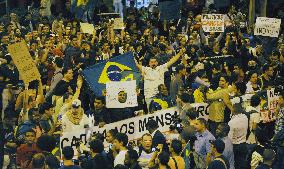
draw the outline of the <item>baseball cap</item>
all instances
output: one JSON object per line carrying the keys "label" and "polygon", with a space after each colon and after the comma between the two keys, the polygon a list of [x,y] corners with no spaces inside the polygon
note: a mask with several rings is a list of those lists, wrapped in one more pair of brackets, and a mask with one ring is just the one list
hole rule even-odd
{"label": "baseball cap", "polygon": [[217,139],[216,140],[212,140],[208,141],[213,145],[214,145],[214,146],[216,149],[218,153],[223,153],[223,152],[225,148],[225,144],[221,139]]}
{"label": "baseball cap", "polygon": [[72,103],[72,107],[75,108],[79,108],[81,105],[81,101],[79,99],[75,99]]}

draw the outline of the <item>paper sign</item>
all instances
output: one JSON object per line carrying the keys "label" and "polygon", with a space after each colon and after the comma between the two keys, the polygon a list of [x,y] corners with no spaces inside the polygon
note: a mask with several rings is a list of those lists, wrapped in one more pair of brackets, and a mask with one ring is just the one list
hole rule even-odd
{"label": "paper sign", "polygon": [[81,28],[83,33],[92,34],[93,34],[95,29],[94,30],[94,25],[93,24],[85,23],[80,23]]}
{"label": "paper sign", "polygon": [[122,18],[114,18],[114,29],[124,29],[124,24]]}
{"label": "paper sign", "polygon": [[268,107],[271,112],[275,112],[276,108],[277,109],[278,104],[279,92],[278,94],[275,90],[275,88],[271,88],[270,90],[267,90],[268,102]]}
{"label": "paper sign", "polygon": [[273,18],[261,17],[257,17],[255,25],[254,34],[255,35],[267,36],[272,37],[277,37],[279,36],[281,21],[281,19]]}
{"label": "paper sign", "polygon": [[224,15],[222,14],[203,14],[202,17],[201,21],[202,23],[202,27],[205,33],[206,32],[224,32]]}
{"label": "paper sign", "polygon": [[21,41],[21,42],[13,44],[8,46],[8,50],[12,58],[12,59],[18,70],[21,78],[24,82],[26,84],[34,80],[40,80],[40,74],[37,68],[35,63],[30,54],[26,44],[25,41]]}
{"label": "paper sign", "polygon": [[133,81],[112,81],[107,83],[106,86],[106,107],[109,108],[119,108],[134,107],[138,105],[137,101],[136,84],[136,80],[131,80]]}

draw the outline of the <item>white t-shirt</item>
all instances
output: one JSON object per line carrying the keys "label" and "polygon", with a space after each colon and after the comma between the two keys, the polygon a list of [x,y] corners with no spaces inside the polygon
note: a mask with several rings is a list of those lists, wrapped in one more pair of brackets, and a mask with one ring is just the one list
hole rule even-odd
{"label": "white t-shirt", "polygon": [[158,87],[160,84],[164,84],[164,73],[168,70],[167,65],[168,64],[165,64],[158,66],[154,69],[153,69],[149,67],[142,67],[142,71],[144,75],[144,90],[145,98],[148,99],[154,97],[158,92]]}
{"label": "white t-shirt", "polygon": [[[153,155],[153,152],[149,153],[146,153],[143,149],[139,157],[138,162],[139,166],[143,169],[148,169],[148,165]],[[136,150],[139,156],[139,149],[140,148],[136,147],[133,149]]]}
{"label": "white t-shirt", "polygon": [[63,132],[69,132],[76,131],[84,129],[84,126],[87,125],[92,126],[91,119],[88,118],[87,115],[83,114],[82,120],[81,121],[79,125],[76,125],[71,122],[67,116],[67,114],[64,114],[62,117],[62,126]]}
{"label": "white t-shirt", "polygon": [[128,150],[123,150],[119,151],[119,152],[115,158],[114,161],[114,167],[119,164],[125,165],[124,164],[125,156]]}
{"label": "white t-shirt", "polygon": [[231,139],[233,144],[239,144],[244,143],[246,142],[246,138],[248,126],[248,119],[246,115],[244,114],[239,114],[237,115],[233,115],[231,120],[230,120],[228,124],[230,127],[229,138]]}

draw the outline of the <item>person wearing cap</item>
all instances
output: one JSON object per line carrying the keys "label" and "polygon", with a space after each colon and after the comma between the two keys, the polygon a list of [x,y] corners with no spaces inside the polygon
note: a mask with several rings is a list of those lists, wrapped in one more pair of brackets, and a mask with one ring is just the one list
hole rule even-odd
{"label": "person wearing cap", "polygon": [[72,103],[71,109],[68,111],[62,117],[62,128],[63,132],[70,132],[74,131],[79,130],[90,127],[92,123],[91,122],[91,121],[84,112],[83,108],[81,106],[81,101],[77,99],[75,99]]}
{"label": "person wearing cap", "polygon": [[230,165],[228,161],[222,154],[225,148],[225,143],[220,139],[215,139],[217,140],[212,140],[210,141],[211,145],[211,149],[210,153],[207,154],[207,160],[210,161],[210,157],[214,157],[214,160],[210,162],[209,161],[208,168],[206,169],[229,169],[230,167]]}

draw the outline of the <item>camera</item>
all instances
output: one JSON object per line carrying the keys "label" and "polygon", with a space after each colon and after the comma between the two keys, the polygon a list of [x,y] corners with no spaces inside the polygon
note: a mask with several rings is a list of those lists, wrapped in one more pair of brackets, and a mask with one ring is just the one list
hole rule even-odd
{"label": "camera", "polygon": [[183,130],[182,120],[179,116],[177,112],[175,111],[174,115],[172,115],[172,124],[170,125],[170,129],[171,131],[175,130],[179,132],[177,133],[181,133]]}

